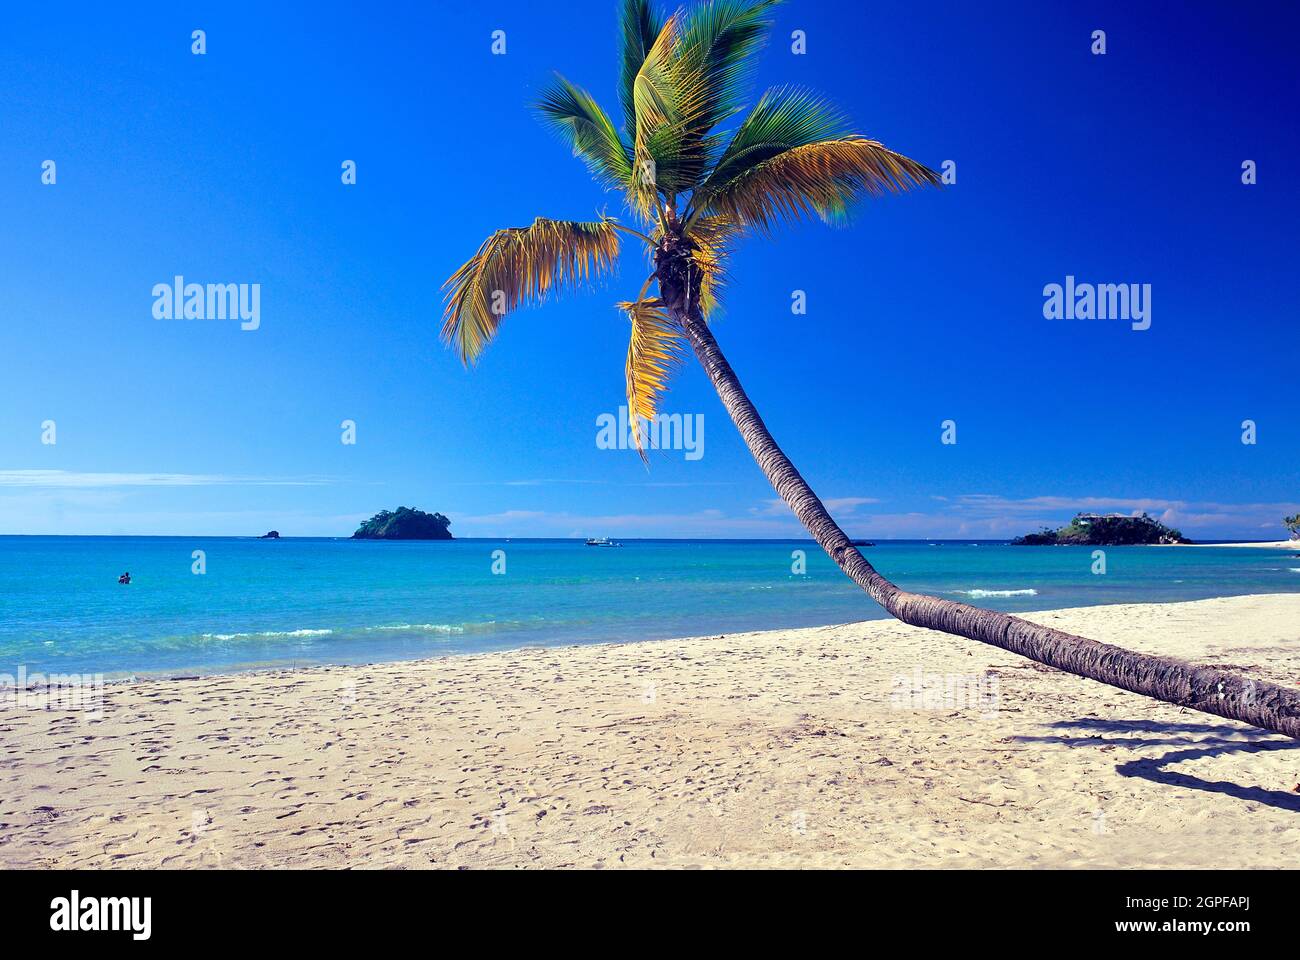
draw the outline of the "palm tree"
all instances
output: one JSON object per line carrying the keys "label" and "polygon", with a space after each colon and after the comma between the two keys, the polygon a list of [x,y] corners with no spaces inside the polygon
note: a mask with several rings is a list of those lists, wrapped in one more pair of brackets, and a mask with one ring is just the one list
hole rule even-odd
{"label": "palm tree", "polygon": [[559,132],[601,183],[621,193],[638,230],[604,214],[590,223],[538,218],[529,226],[497,230],[447,282],[443,336],[468,366],[477,359],[509,312],[614,271],[624,236],[644,245],[654,265],[634,300],[617,304],[630,320],[631,334],[626,363],[627,404],[636,445],[645,457],[640,421],[652,419],[668,378],[689,344],[765,476],[818,543],[842,570],[894,616],[905,622],[981,641],[1102,683],[1300,738],[1300,693],[1223,670],[1133,652],[969,605],[902,590],[879,574],[855,547],[769,433],[706,322],[717,303],[729,248],[744,235],[767,236],[778,224],[811,215],[837,222],[855,200],[940,184],[935,171],[853,131],[825,99],[802,89],[783,87],[766,91],[729,133],[720,127],[739,114],[748,70],[770,24],[764,17],[777,0],[709,0],[664,17],[646,0],[624,0],[619,90],[625,125],[620,129],[588,92],[557,75],[536,104],[543,120]]}

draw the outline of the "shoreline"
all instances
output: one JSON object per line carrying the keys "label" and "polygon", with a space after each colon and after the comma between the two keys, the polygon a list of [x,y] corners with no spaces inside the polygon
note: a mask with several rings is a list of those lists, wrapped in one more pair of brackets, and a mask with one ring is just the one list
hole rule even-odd
{"label": "shoreline", "polygon": [[1214,543],[1156,544],[1150,546],[1175,547],[1206,547],[1241,548],[1291,550],[1300,553],[1300,541],[1294,540],[1281,540],[1277,541],[1249,541]]}
{"label": "shoreline", "polygon": [[[1299,746],[1288,739],[1074,677],[994,648],[886,619],[840,625],[665,640],[533,648],[377,664],[206,676],[196,680],[145,679],[106,687],[98,720],[65,711],[1,707],[0,867],[122,867],[926,866],[1282,866],[1300,857]],[[1132,648],[1236,667],[1254,677],[1291,684],[1300,670],[1300,593],[1050,610],[1020,616]]]}
{"label": "shoreline", "polygon": [[[363,661],[318,662],[304,661],[302,666],[281,664],[235,665],[207,668],[199,666],[161,670],[141,669],[104,674],[83,670],[66,670],[40,669],[32,672],[41,676],[64,677],[100,677],[104,687],[159,682],[191,682],[222,678],[291,675],[320,670],[372,669],[392,664],[419,664],[450,659],[598,647],[681,642],[704,639],[721,639],[729,636],[812,630],[851,629],[867,624],[890,622],[894,619],[886,614],[876,617],[799,627],[777,628],[759,631],[739,630],[728,633],[713,633],[576,643],[534,643],[492,650],[441,653],[397,659],[382,659]],[[1065,611],[1077,611],[1120,606],[1163,606],[1250,597],[1290,596],[1289,590],[1274,593],[1254,594],[1233,594],[1189,600],[1153,600],[1140,603],[1075,605],[1028,611],[1010,611],[1014,616],[1029,619]],[[979,607],[988,597],[976,595],[974,590],[959,598],[963,602]],[[20,689],[30,692],[51,689],[67,689],[68,684],[29,685]],[[1138,546],[1224,546],[1219,544],[1135,545]],[[0,694],[15,688],[0,685]],[[994,590],[989,596],[1006,595]]]}

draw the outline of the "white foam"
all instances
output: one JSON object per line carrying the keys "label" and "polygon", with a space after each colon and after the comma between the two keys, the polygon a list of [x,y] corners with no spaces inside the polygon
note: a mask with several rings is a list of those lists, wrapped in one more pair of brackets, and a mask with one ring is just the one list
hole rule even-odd
{"label": "white foam", "polygon": [[999,590],[973,589],[969,590],[963,590],[949,591],[953,594],[967,596],[974,599],[1000,597],[1027,596],[1036,596],[1039,592],[1035,589]]}
{"label": "white foam", "polygon": [[305,637],[327,635],[334,633],[332,629],[301,629],[290,631],[272,631],[241,633],[220,634],[206,633],[202,635],[202,639],[227,641],[236,639],[255,638],[288,637]]}
{"label": "white foam", "polygon": [[368,630],[402,632],[464,633],[466,628],[460,625],[440,624],[396,624],[367,628]]}

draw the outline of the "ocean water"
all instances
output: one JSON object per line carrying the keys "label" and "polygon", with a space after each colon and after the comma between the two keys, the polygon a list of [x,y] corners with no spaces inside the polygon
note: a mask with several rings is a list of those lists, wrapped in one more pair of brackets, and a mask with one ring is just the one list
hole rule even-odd
{"label": "ocean water", "polygon": [[[0,673],[100,673],[112,677],[218,672],[312,664],[373,662],[544,645],[651,639],[850,622],[887,616],[808,541],[624,541],[620,548],[593,548],[572,540],[382,542],[329,539],[0,537]],[[1107,574],[1093,575],[1090,548],[1024,548],[997,542],[887,541],[863,550],[880,571],[903,586],[1010,612],[1118,602],[1166,602],[1243,594],[1300,591],[1300,561],[1293,550],[1214,548],[1107,548]],[[792,574],[793,552],[806,553],[806,575]],[[192,573],[194,550],[205,551],[206,574]],[[493,552],[504,551],[505,574],[493,574]],[[117,576],[129,569],[131,585],[118,585]]]}

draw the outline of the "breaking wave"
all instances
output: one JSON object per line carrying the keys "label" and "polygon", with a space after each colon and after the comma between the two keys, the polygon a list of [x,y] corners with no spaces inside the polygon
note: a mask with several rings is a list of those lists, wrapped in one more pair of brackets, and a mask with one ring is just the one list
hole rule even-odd
{"label": "breaking wave", "polygon": [[1006,590],[995,590],[977,589],[948,591],[952,594],[965,596],[975,599],[1023,596],[1036,596],[1039,592],[1035,589],[1030,588],[1026,589]]}
{"label": "breaking wave", "polygon": [[368,631],[393,632],[444,633],[451,634],[460,634],[466,632],[466,625],[438,624],[430,623],[426,624],[400,624],[379,626],[364,628]]}
{"label": "breaking wave", "polygon": [[219,640],[224,641],[254,638],[301,637],[328,635],[334,632],[330,629],[302,629],[289,631],[271,631],[240,633],[202,633],[202,638],[206,640]]}

